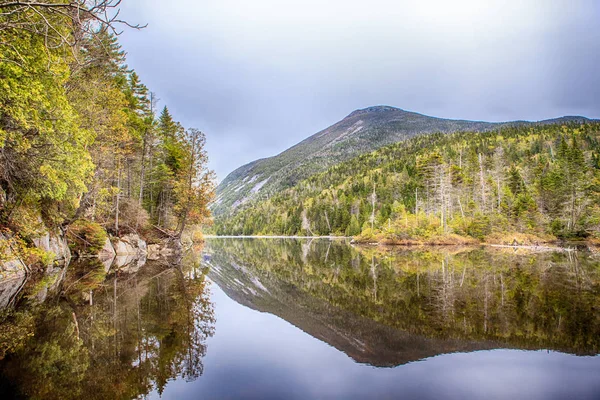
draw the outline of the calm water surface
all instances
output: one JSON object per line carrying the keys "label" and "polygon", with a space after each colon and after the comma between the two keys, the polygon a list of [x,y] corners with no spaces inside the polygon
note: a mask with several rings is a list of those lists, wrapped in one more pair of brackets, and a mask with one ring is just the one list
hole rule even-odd
{"label": "calm water surface", "polygon": [[352,247],[343,241],[274,239],[210,239],[201,253],[188,254],[179,269],[160,261],[130,266],[117,273],[95,263],[74,263],[67,268],[54,295],[51,290],[41,302],[39,282],[4,323],[0,389],[1,398],[65,398],[270,399],[412,399],[600,399],[600,257],[587,253],[522,253],[504,249],[458,248],[381,249]]}

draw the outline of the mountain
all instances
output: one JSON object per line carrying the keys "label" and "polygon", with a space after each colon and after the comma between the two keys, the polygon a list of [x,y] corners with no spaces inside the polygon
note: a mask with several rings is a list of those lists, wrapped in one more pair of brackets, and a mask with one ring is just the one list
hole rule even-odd
{"label": "mountain", "polygon": [[342,120],[315,134],[276,156],[257,160],[240,167],[228,175],[217,187],[217,196],[212,208],[213,214],[218,215],[233,211],[250,200],[269,197],[285,188],[294,186],[298,182],[345,160],[421,134],[437,132],[446,133],[465,131],[483,132],[509,125],[540,124],[588,120],[583,117],[565,117],[539,122],[517,121],[494,123],[490,122],[446,119],[433,117],[388,106],[376,106],[354,111]]}
{"label": "mountain", "polygon": [[512,126],[481,132],[436,133],[416,136],[341,162],[265,199],[257,200],[239,208],[233,213],[215,217],[214,231],[218,235],[342,235],[369,242],[380,241],[391,243],[454,243],[486,240],[498,244],[515,241],[515,233],[533,235],[517,240],[529,243],[566,239],[600,238],[600,122],[578,122]]}

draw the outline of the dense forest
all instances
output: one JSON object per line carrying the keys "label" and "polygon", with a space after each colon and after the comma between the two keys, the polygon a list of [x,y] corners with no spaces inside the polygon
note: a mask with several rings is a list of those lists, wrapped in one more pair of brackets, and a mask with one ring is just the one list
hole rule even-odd
{"label": "dense forest", "polygon": [[197,129],[183,129],[165,106],[158,116],[155,110],[157,98],[141,81],[136,72],[127,66],[124,52],[118,42],[119,28],[138,29],[144,28],[118,19],[119,1],[107,0],[49,1],[35,2],[0,2],[0,224],[6,237],[13,238],[24,247],[31,247],[32,239],[48,230],[77,226],[80,232],[97,234],[104,230],[114,235],[139,231],[152,224],[178,237],[188,225],[202,222],[208,215],[207,204],[212,200],[213,176],[206,168],[205,135]]}
{"label": "dense forest", "polygon": [[355,236],[365,241],[450,243],[481,240],[504,242],[532,243],[560,239],[596,238],[600,236],[600,123],[568,123],[547,125],[506,127],[494,131],[423,135],[388,146],[337,165],[271,197],[252,203],[233,215],[217,217],[215,227],[217,234],[250,235],[338,235]]}

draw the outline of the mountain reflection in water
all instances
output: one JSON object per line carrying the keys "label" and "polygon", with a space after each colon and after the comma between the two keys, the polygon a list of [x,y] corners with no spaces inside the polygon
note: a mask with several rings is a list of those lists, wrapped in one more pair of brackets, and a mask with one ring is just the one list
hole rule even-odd
{"label": "mountain reflection in water", "polygon": [[368,247],[353,248],[342,241],[317,240],[307,241],[244,239],[222,239],[210,241],[206,252],[211,252],[209,276],[234,300],[251,308],[277,315],[306,332],[332,345],[358,362],[379,366],[393,366],[443,353],[497,348],[548,349],[580,355],[597,355],[600,341],[600,260],[581,253],[519,253],[511,249],[483,248],[455,248],[383,249]]}
{"label": "mountain reflection in water", "polygon": [[600,337],[600,257],[587,252],[535,253],[493,248],[398,248],[352,247],[345,240],[313,239],[214,239],[208,240],[201,254],[189,254],[179,266],[150,262],[139,268],[106,271],[102,264],[87,261],[70,265],[64,272],[59,292],[43,301],[25,297],[2,325],[0,397],[123,399],[144,397],[155,398],[263,399],[478,398],[600,399],[600,358],[598,352]]}

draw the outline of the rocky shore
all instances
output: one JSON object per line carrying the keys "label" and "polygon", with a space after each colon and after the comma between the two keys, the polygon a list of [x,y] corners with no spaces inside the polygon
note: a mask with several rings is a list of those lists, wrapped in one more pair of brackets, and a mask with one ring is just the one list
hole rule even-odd
{"label": "rocky shore", "polygon": [[96,259],[101,262],[107,274],[111,269],[129,273],[138,271],[148,260],[166,259],[176,256],[181,250],[181,244],[168,237],[164,237],[158,240],[153,238],[152,243],[148,243],[147,239],[136,233],[131,233],[116,237],[107,235],[103,245],[99,251],[87,253],[71,250],[73,246],[64,230],[59,228],[50,230],[32,240],[32,246],[29,251],[43,255],[39,257],[24,257],[19,249],[20,243],[13,237],[7,234],[0,234],[0,309],[13,305],[17,297],[30,278],[38,283],[33,297],[41,302],[45,299],[48,293],[57,289],[67,269],[74,259]]}

